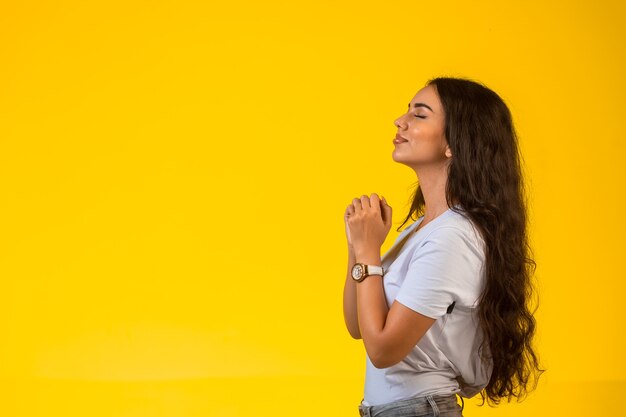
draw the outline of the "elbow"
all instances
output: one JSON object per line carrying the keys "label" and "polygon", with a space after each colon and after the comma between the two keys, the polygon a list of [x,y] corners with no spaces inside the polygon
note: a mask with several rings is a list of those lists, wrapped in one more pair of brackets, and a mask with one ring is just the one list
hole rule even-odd
{"label": "elbow", "polygon": [[354,339],[359,340],[363,338],[361,336],[360,333],[349,332],[351,337]]}
{"label": "elbow", "polygon": [[387,351],[382,349],[371,349],[367,351],[370,361],[375,368],[381,369],[388,368],[400,362],[403,358],[392,352]]}
{"label": "elbow", "polygon": [[380,369],[388,368],[400,362],[400,360],[390,360],[390,359],[383,356],[384,357],[370,357],[371,362],[375,368]]}

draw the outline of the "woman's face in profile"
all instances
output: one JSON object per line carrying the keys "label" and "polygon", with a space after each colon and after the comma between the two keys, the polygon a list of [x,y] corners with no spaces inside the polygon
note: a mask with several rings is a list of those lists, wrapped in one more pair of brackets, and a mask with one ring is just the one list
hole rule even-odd
{"label": "woman's face in profile", "polygon": [[407,165],[414,168],[431,165],[438,165],[444,163],[451,155],[445,136],[444,128],[445,120],[444,112],[438,95],[434,86],[429,85],[419,90],[410,102],[406,113],[395,120],[398,136],[394,140],[394,150],[392,154],[394,161]]}

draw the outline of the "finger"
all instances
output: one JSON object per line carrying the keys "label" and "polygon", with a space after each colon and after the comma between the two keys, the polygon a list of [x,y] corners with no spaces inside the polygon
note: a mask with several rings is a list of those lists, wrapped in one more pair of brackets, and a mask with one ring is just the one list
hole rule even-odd
{"label": "finger", "polygon": [[379,196],[375,193],[373,193],[370,198],[370,200],[371,206],[374,211],[379,213],[381,212],[380,205],[380,200]]}
{"label": "finger", "polygon": [[385,225],[389,225],[391,224],[392,216],[392,207],[388,205],[387,200],[382,197],[381,205],[382,209],[382,213],[383,221]]}
{"label": "finger", "polygon": [[360,200],[363,208],[365,209],[369,209],[371,207],[369,197],[366,195],[362,195]]}
{"label": "finger", "polygon": [[348,205],[345,211],[345,216],[349,216],[353,214],[354,214],[354,207],[351,203],[350,205]]}
{"label": "finger", "polygon": [[354,211],[355,213],[361,210],[362,210],[362,206],[361,201],[360,199],[354,198],[352,204],[354,208]]}

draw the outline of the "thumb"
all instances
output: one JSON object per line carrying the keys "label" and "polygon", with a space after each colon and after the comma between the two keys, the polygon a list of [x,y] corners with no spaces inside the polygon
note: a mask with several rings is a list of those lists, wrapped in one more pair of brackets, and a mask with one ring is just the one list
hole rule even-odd
{"label": "thumb", "polygon": [[383,196],[381,199],[381,204],[383,221],[385,225],[391,225],[392,215],[392,210],[391,206],[389,206],[385,198]]}

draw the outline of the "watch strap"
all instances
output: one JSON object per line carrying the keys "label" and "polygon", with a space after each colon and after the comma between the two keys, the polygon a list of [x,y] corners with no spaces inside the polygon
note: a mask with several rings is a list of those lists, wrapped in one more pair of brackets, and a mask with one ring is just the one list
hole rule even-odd
{"label": "watch strap", "polygon": [[373,275],[377,275],[384,276],[384,270],[382,266],[366,265],[365,266],[365,275],[368,276]]}

